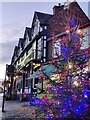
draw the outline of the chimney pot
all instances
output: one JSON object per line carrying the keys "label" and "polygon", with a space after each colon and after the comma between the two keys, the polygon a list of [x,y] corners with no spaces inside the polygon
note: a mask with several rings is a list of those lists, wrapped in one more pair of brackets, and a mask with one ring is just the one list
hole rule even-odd
{"label": "chimney pot", "polygon": [[58,6],[54,6],[53,9],[53,15],[54,15],[60,11],[64,6],[59,3]]}

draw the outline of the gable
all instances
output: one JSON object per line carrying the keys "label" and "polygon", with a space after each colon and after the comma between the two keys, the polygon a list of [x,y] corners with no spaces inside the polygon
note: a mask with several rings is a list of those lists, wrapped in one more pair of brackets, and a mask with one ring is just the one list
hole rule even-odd
{"label": "gable", "polygon": [[58,13],[56,14],[50,19],[48,21],[49,26],[48,27],[49,31],[48,29],[49,33],[48,34],[49,36],[50,37],[51,37],[55,35],[65,31],[65,26],[69,25],[68,24],[69,19],[71,18],[75,18],[76,20],[77,25],[83,26],[84,25],[90,22],[90,21],[83,11],[80,7],[77,2],[72,2],[70,5],[69,10],[64,10],[64,5],[61,10],[61,7],[59,12],[58,10]]}
{"label": "gable", "polygon": [[36,20],[37,18],[39,22],[39,20],[36,13],[35,11],[32,23],[32,29],[34,29],[35,24]]}

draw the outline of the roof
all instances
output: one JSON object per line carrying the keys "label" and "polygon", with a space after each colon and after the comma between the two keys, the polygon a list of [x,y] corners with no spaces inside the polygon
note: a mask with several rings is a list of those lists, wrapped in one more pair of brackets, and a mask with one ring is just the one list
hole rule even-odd
{"label": "roof", "polygon": [[34,14],[34,15],[32,23],[32,29],[34,27],[34,23],[37,17],[40,23],[41,24],[45,24],[43,25],[47,24],[48,19],[50,19],[53,15],[45,13],[43,13],[35,11]]}
{"label": "roof", "polygon": [[48,19],[50,19],[53,15],[45,13],[43,13],[35,11],[35,13],[37,16],[41,24],[46,24]]}

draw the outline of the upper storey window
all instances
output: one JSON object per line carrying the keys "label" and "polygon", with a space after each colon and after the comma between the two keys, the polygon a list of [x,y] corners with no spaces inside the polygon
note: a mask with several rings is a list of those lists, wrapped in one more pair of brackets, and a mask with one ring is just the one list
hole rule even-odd
{"label": "upper storey window", "polygon": [[53,43],[52,52],[52,57],[55,58],[61,55],[61,45],[60,41],[57,41]]}
{"label": "upper storey window", "polygon": [[89,43],[90,35],[89,37],[90,29],[90,28],[86,28],[82,30],[82,32],[84,35],[83,39],[82,37],[81,39],[80,37],[81,49],[87,49],[89,47]]}

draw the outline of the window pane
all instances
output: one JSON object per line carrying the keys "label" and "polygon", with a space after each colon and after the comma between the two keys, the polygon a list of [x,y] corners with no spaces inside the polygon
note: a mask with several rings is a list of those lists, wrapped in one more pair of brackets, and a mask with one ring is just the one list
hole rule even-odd
{"label": "window pane", "polygon": [[37,50],[37,57],[38,59],[41,58],[41,46],[42,42],[41,44],[42,40],[41,37],[38,41]]}
{"label": "window pane", "polygon": [[60,56],[61,54],[61,46],[60,41],[56,41],[53,45],[52,53],[52,57],[55,57],[53,58]]}
{"label": "window pane", "polygon": [[46,49],[44,47],[44,57],[46,57]]}
{"label": "window pane", "polygon": [[44,36],[44,39],[46,39],[46,36]]}
{"label": "window pane", "polygon": [[44,40],[44,47],[46,47],[46,40]]}
{"label": "window pane", "polygon": [[83,34],[84,34],[86,35],[82,38],[80,38],[81,48],[81,49],[85,49],[88,48],[89,37],[88,36],[88,29],[84,29],[82,30]]}

